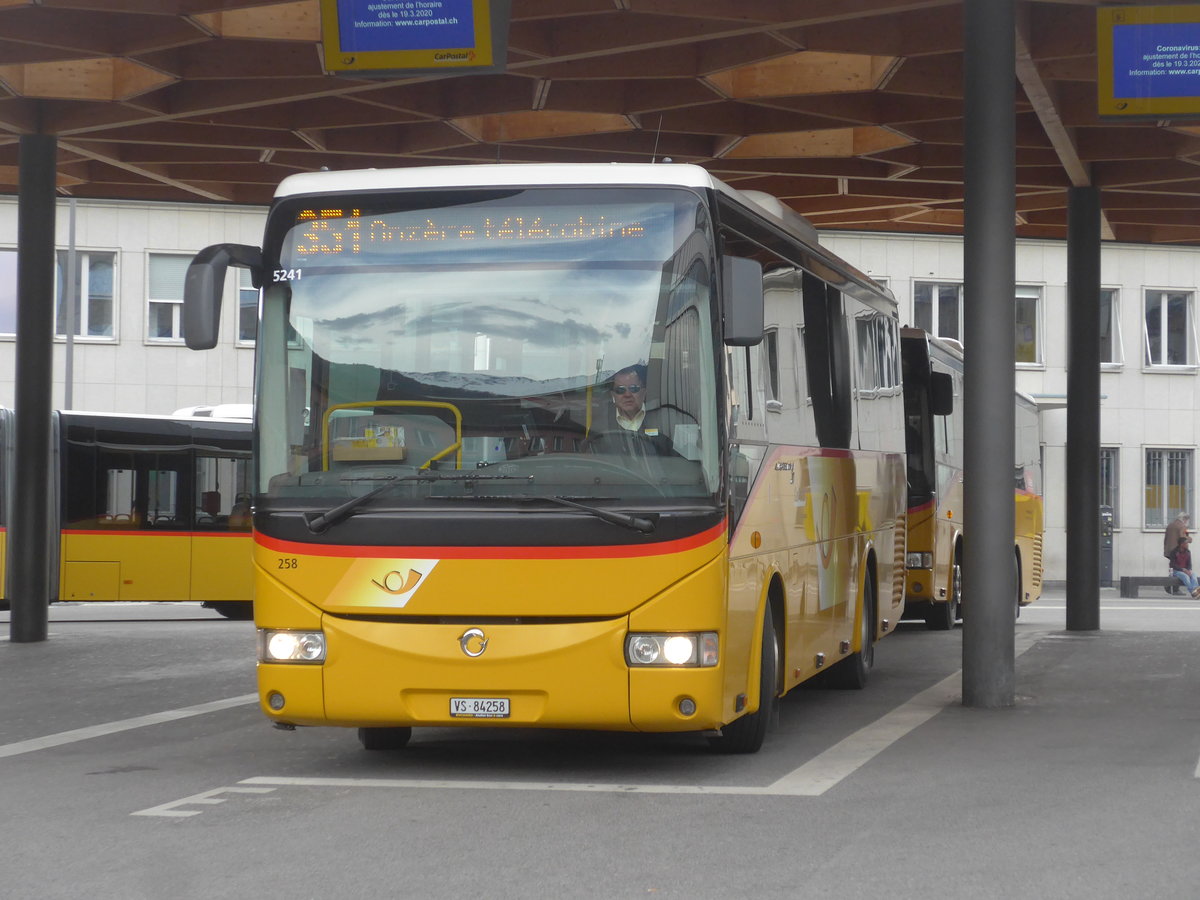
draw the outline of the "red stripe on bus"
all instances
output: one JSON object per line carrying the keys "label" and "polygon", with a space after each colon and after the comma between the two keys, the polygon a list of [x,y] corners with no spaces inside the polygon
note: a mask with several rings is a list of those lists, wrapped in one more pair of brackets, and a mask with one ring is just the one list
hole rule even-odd
{"label": "red stripe on bus", "polygon": [[692,550],[723,537],[727,526],[723,523],[686,538],[645,545],[590,545],[555,547],[543,546],[491,546],[481,547],[459,546],[374,546],[313,544],[275,539],[259,533],[254,534],[256,542],[266,550],[294,555],[363,558],[471,559],[578,559],[651,557]]}
{"label": "red stripe on bus", "polygon": [[915,506],[908,507],[908,512],[911,513],[933,508],[935,504],[933,500],[931,500]]}

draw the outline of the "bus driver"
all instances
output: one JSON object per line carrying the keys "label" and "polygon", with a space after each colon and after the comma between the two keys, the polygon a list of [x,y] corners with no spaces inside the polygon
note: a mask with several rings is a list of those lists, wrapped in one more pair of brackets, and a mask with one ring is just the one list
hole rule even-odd
{"label": "bus driver", "polygon": [[[606,426],[607,434],[616,439],[624,437],[624,432],[643,437],[653,449],[653,455],[667,455],[673,451],[661,419],[660,410],[646,408],[648,372],[647,366],[639,363],[625,367],[614,374],[608,387],[612,404],[612,414]],[[610,439],[607,444],[621,446],[616,440]],[[626,441],[626,447],[637,445]]]}

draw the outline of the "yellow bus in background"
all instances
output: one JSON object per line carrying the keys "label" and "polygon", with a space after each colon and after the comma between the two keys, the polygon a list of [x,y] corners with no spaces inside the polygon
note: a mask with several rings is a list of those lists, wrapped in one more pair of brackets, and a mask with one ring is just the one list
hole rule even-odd
{"label": "yellow bus in background", "polygon": [[[941,339],[916,328],[905,327],[902,332],[907,458],[908,503],[905,602],[905,619],[923,618],[931,630],[950,630],[962,612],[963,510],[963,353],[958,342]],[[1019,391],[1015,396],[1016,431],[1014,465],[1016,507],[1012,564],[1016,571],[1015,611],[1041,597],[1043,574],[1043,510],[1041,468],[1040,419],[1035,401]]]}
{"label": "yellow bus in background", "polygon": [[263,248],[217,244],[195,257],[185,287],[185,337],[193,350],[214,346],[226,266],[246,266],[263,289],[256,354],[255,612],[261,709],[279,727],[330,725],[356,728],[365,749],[400,748],[416,726],[542,727],[701,734],[720,752],[755,752],[762,744],[777,698],[818,673],[851,688],[866,683],[876,642],[899,619],[902,603],[905,499],[903,416],[898,319],[892,295],[819,246],[812,226],[770,197],[739,193],[690,165],[482,165],[303,174],[282,182],[268,217]]}
{"label": "yellow bus in background", "polygon": [[[50,540],[59,547],[52,575],[53,601],[99,602],[122,601],[173,602],[195,600],[229,618],[252,618],[251,486],[250,422],[222,419],[57,411],[53,414],[52,507]],[[0,458],[3,462],[5,494],[11,484],[12,412],[0,411]],[[7,607],[16,587],[0,578],[5,587],[3,604]]]}

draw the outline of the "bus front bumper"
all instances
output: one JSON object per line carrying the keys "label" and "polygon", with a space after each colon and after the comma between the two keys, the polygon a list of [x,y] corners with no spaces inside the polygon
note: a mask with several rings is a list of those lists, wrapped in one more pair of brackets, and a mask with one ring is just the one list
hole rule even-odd
{"label": "bus front bumper", "polygon": [[721,726],[723,707],[723,667],[630,667],[624,658],[629,619],[571,622],[468,625],[370,621],[324,616],[327,656],[322,664],[259,664],[258,677],[262,711],[275,722],[299,725],[337,725],[355,727],[420,726],[488,726],[570,728],[621,731],[670,732],[704,731]]}

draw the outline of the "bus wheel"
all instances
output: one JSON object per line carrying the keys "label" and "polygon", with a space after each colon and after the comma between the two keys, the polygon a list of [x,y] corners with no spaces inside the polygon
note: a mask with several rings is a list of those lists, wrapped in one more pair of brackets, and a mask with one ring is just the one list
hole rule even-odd
{"label": "bus wheel", "polygon": [[961,566],[956,562],[952,569],[951,595],[948,601],[944,603],[931,603],[926,613],[925,620],[928,630],[952,630],[956,620],[961,594]]}
{"label": "bus wheel", "polygon": [[227,602],[214,602],[208,605],[222,616],[232,620],[253,620],[253,602],[229,601]]}
{"label": "bus wheel", "polygon": [[359,740],[365,750],[372,751],[398,750],[404,748],[410,740],[412,732],[411,727],[364,727],[357,730]]}
{"label": "bus wheel", "polygon": [[[839,662],[829,670],[829,682],[833,687],[845,689],[861,689],[866,686],[874,655],[874,631],[873,627],[875,606],[874,587],[872,580],[868,577],[864,587],[862,614],[860,620],[860,651],[854,653]],[[944,604],[934,604],[939,607]]]}
{"label": "bus wheel", "polygon": [[1015,591],[1014,603],[1015,605],[1015,618],[1019,619],[1021,612],[1022,588],[1022,574],[1019,554],[1014,553],[1014,563]]}
{"label": "bus wheel", "polygon": [[723,727],[719,736],[709,737],[710,748],[717,752],[731,754],[754,753],[760,749],[764,741],[768,725],[774,717],[778,701],[778,676],[780,664],[780,652],[769,602],[764,612],[760,669],[760,699],[759,708],[756,712],[747,714]]}

